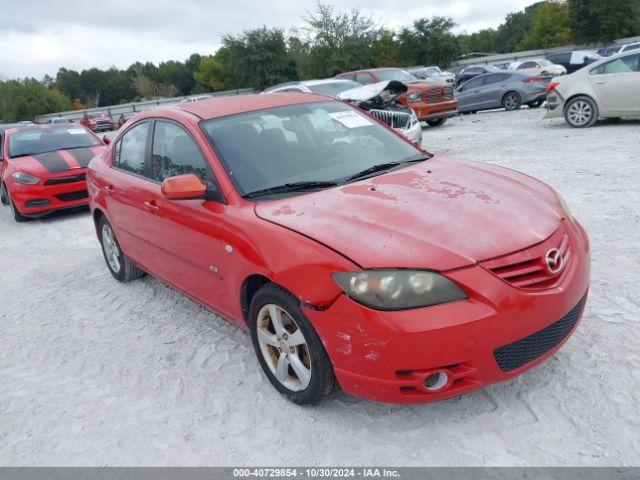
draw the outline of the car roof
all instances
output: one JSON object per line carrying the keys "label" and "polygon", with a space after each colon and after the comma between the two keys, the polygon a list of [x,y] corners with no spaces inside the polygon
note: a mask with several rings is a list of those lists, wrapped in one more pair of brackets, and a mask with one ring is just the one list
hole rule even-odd
{"label": "car roof", "polygon": [[329,84],[336,83],[349,82],[352,80],[340,78],[331,78],[329,79],[321,79],[309,80],[298,82],[301,84],[309,87],[312,86]]}
{"label": "car roof", "polygon": [[363,69],[351,71],[343,72],[337,75],[351,74],[355,73],[368,72],[375,72],[393,70],[403,70],[402,68],[396,67],[380,67],[382,68],[377,68]]}
{"label": "car roof", "polygon": [[174,109],[190,113],[200,118],[206,120],[231,115],[264,109],[292,105],[324,101],[330,101],[326,96],[312,93],[293,93],[283,92],[276,95],[267,95],[253,94],[237,95],[214,98],[186,104],[175,105]]}

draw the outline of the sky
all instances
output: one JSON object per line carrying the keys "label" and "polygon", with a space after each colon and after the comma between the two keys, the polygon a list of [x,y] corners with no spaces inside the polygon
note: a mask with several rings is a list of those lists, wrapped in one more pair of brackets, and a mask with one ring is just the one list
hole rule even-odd
{"label": "sky", "polygon": [[[302,25],[302,18],[315,8],[316,0],[181,0],[103,0],[99,2],[83,0],[0,0],[0,49],[3,59],[0,63],[0,79],[31,77],[41,79],[46,73],[54,77],[59,67],[80,70],[93,67],[106,68],[113,66],[124,69],[136,61],[157,63],[169,60],[185,60],[192,53],[213,54],[220,45],[222,36],[265,25],[286,29]],[[338,9],[347,11],[357,7],[380,24],[393,28],[408,25],[418,17],[451,16],[457,24],[456,32],[472,32],[501,24],[507,13],[520,10],[536,0],[326,0]]]}

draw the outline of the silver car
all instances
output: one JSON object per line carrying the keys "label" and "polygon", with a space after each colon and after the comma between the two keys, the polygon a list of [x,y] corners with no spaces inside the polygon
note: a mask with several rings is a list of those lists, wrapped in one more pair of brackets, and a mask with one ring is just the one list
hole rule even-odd
{"label": "silver car", "polygon": [[503,71],[477,76],[461,85],[456,89],[455,94],[458,101],[458,109],[460,113],[476,112],[482,110],[501,108],[511,111],[519,109],[523,105],[527,105],[532,108],[540,107],[546,98],[546,89],[550,81],[549,77],[533,76],[522,73]]}
{"label": "silver car", "polygon": [[576,128],[591,127],[601,118],[640,117],[640,52],[632,50],[615,56],[605,58],[586,67],[570,75],[554,78],[549,86],[547,118],[564,118],[569,125]]}

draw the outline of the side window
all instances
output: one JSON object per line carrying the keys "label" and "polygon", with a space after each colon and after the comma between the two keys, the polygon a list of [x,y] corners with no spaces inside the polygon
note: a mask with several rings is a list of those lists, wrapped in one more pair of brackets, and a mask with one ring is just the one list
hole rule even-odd
{"label": "side window", "polygon": [[465,89],[476,88],[480,87],[483,84],[484,78],[474,78],[463,85]]}
{"label": "side window", "polygon": [[538,65],[534,62],[525,62],[519,66],[518,69],[522,69],[537,68]]}
{"label": "side window", "polygon": [[616,59],[598,66],[590,71],[590,75],[616,74],[640,72],[640,53]]}
{"label": "side window", "polygon": [[488,75],[484,77],[483,76],[484,80],[483,85],[489,85],[498,83],[502,81],[505,75],[501,74],[491,74],[493,75]]}
{"label": "side window", "polygon": [[191,136],[183,129],[172,123],[161,121],[156,121],[152,150],[152,166],[151,179],[161,182],[167,178],[180,175],[194,173],[204,181],[212,181],[213,177],[209,167],[200,150]]}
{"label": "side window", "polygon": [[367,85],[373,83],[373,79],[372,78],[369,74],[365,73],[358,73],[356,76],[356,81],[364,85]]}
{"label": "side window", "polygon": [[134,127],[125,133],[118,143],[115,148],[115,166],[120,169],[125,170],[140,175],[145,175],[145,157],[147,137],[149,126],[149,122],[145,122]]}

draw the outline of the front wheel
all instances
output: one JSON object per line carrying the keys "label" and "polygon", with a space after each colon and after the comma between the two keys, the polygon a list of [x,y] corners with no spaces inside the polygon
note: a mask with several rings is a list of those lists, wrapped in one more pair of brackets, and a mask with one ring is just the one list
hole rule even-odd
{"label": "front wheel", "polygon": [[447,122],[447,118],[439,118],[441,119],[427,120],[426,122],[429,126],[434,127],[440,126]]}
{"label": "front wheel", "polygon": [[301,405],[314,405],[329,397],[337,387],[332,365],[322,343],[315,330],[300,308],[299,301],[289,292],[274,284],[267,284],[258,291],[251,302],[249,317],[249,324],[253,345],[260,364],[270,382],[281,394],[294,403]]}
{"label": "front wheel", "polygon": [[99,221],[100,240],[104,257],[112,276],[121,282],[127,282],[143,276],[144,272],[133,264],[124,254],[110,224],[104,215]]}
{"label": "front wheel", "polygon": [[596,103],[591,98],[584,96],[577,97],[568,102],[564,111],[565,121],[571,126],[575,128],[585,128],[593,126],[597,122],[599,115]]}
{"label": "front wheel", "polygon": [[30,219],[20,213],[12,199],[10,194],[8,190],[4,184],[3,191],[6,198],[6,202],[10,205],[14,218],[15,222],[21,223],[29,221]]}
{"label": "front wheel", "polygon": [[513,111],[518,110],[521,106],[521,99],[520,95],[516,92],[509,92],[504,96],[503,101],[503,107],[508,111]]}

